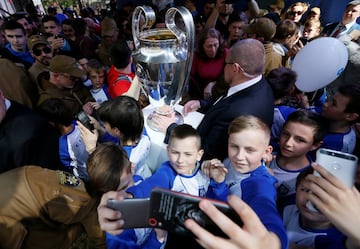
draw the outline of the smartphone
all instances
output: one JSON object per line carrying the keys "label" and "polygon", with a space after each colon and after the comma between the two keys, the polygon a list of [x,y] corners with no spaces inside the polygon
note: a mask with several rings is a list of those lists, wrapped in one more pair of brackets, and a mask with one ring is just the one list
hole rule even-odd
{"label": "smartphone", "polygon": [[90,119],[84,111],[81,111],[81,112],[77,114],[76,119],[80,121],[85,127],[91,131],[95,130],[94,129],[94,125],[92,124]]}
{"label": "smartphone", "polygon": [[[316,162],[339,179],[341,181],[350,188],[354,185],[356,171],[358,159],[355,155],[350,154],[339,151],[327,149],[322,149],[322,148],[317,151],[316,156]],[[319,174],[316,170],[313,174],[319,176]]]}
{"label": "smartphone", "polygon": [[[189,236],[194,236],[190,231],[185,228],[184,221],[190,218],[194,219],[197,223],[208,231],[218,236],[227,237],[223,231],[199,208],[199,203],[203,198],[160,188],[156,188],[151,192],[150,203],[150,207],[149,224],[150,226],[166,230],[173,233]],[[237,213],[228,205],[226,203],[214,200],[210,200],[215,206],[237,224],[241,226],[243,224]]]}
{"label": "smartphone", "polygon": [[107,202],[107,206],[112,209],[121,211],[122,218],[124,222],[123,228],[143,228],[150,227],[148,220],[149,220],[149,212],[150,202],[149,198],[135,198],[133,199],[125,199],[120,201],[118,200],[109,199]]}
{"label": "smartphone", "polygon": [[[339,179],[339,180],[350,188],[354,185],[355,177],[357,166],[358,158],[351,154],[346,153],[339,151],[321,148],[316,151],[316,163],[320,165]],[[308,202],[307,205],[308,208],[313,211],[319,211],[312,203]],[[316,171],[314,171],[313,175],[320,176],[320,174]]]}
{"label": "smartphone", "polygon": [[60,38],[64,38],[64,35],[60,34],[56,34],[54,37],[55,39]]}

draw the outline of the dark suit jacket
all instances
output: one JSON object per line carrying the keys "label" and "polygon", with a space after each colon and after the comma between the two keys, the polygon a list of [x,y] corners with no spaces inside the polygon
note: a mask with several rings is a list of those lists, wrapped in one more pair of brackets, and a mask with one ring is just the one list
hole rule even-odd
{"label": "dark suit jacket", "polygon": [[221,160],[227,157],[227,143],[228,137],[227,132],[228,126],[233,119],[241,115],[252,115],[260,117],[270,128],[273,120],[274,106],[274,100],[271,88],[263,77],[259,82],[228,97],[219,101],[219,102],[212,106],[208,110],[198,128],[198,130],[202,139],[202,145],[205,151],[203,159],[208,159],[217,158]]}
{"label": "dark suit jacket", "polygon": [[7,111],[5,117],[0,124],[0,173],[24,165],[37,165],[52,169],[63,169],[59,156],[59,135],[55,129],[42,117],[26,107],[11,100],[11,106]]}

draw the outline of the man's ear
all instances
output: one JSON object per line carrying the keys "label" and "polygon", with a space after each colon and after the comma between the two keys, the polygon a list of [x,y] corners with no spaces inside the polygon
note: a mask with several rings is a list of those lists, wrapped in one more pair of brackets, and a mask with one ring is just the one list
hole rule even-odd
{"label": "man's ear", "polygon": [[52,72],[52,73],[54,77],[54,78],[58,78],[60,75],[60,73]]}

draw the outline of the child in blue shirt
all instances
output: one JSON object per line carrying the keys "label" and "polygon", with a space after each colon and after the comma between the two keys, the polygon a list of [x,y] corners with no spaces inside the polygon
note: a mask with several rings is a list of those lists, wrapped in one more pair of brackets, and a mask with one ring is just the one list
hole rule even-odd
{"label": "child in blue shirt", "polygon": [[323,118],[318,114],[314,112],[303,110],[297,110],[291,114],[286,121],[282,130],[279,141],[279,151],[276,156],[276,158],[268,165],[277,180],[276,186],[277,190],[278,206],[280,210],[284,203],[290,202],[294,203],[295,191],[295,184],[296,178],[301,171],[311,166],[312,161],[308,154],[312,151],[314,151],[319,148],[327,131]]}
{"label": "child in blue shirt", "polygon": [[93,97],[99,105],[102,103],[111,99],[108,90],[107,84],[105,84],[106,80],[106,71],[105,66],[101,64],[98,60],[94,59],[90,59],[87,64],[87,73],[92,85],[91,85],[89,90]]}
{"label": "child in blue shirt", "polygon": [[127,96],[119,96],[111,100],[104,102],[97,111],[98,116],[103,125],[102,127],[99,122],[94,119],[92,121],[96,129],[92,132],[84,127],[81,123],[78,123],[87,151],[90,152],[95,149],[97,142],[105,142],[110,141],[122,146],[127,153],[130,161],[132,163],[134,174],[140,176],[145,179],[151,175],[152,173],[146,162],[146,160],[150,150],[150,139],[146,132],[144,125],[144,119],[143,114],[136,100]]}
{"label": "child in blue shirt", "polygon": [[136,198],[140,198],[149,197],[152,189],[155,187],[160,187],[197,196],[205,196],[210,179],[201,172],[199,163],[203,154],[200,137],[198,133],[192,126],[185,124],[175,127],[171,132],[169,142],[167,148],[167,152],[169,159],[160,166],[153,175],[136,186],[131,187],[126,191]]}
{"label": "child in blue shirt", "polygon": [[345,248],[345,236],[332,225],[326,216],[319,212],[310,211],[307,207],[307,200],[305,193],[309,191],[304,187],[305,177],[313,172],[313,168],[309,167],[301,172],[296,179],[296,202],[297,203],[285,206],[282,216],[287,232],[290,243],[290,248],[295,248],[302,247],[318,249],[340,249]]}
{"label": "child in blue shirt", "polygon": [[58,130],[60,134],[59,141],[59,153],[60,159],[63,165],[69,169],[76,177],[79,177],[85,181],[89,180],[86,163],[90,154],[87,152],[78,127],[68,108],[61,99],[50,98],[43,102],[38,108],[39,113],[47,119]]}
{"label": "child in blue shirt", "polygon": [[279,239],[279,244],[284,249],[288,247],[288,241],[285,229],[276,207],[276,190],[274,185],[276,181],[274,177],[270,175],[265,167],[262,163],[263,159],[271,156],[272,149],[269,145],[270,137],[270,130],[266,124],[257,117],[248,115],[235,118],[230,124],[228,130],[229,137],[228,140],[228,157],[222,165],[220,161],[216,159],[209,161],[205,161],[202,166],[203,171],[207,173],[212,179],[207,196],[225,201],[229,194],[237,195],[249,205],[256,213],[264,225],[269,231],[274,233]]}
{"label": "child in blue shirt", "polygon": [[329,121],[329,131],[324,140],[324,142],[321,147],[341,151],[347,153],[352,153],[355,147],[356,141],[356,136],[355,132],[351,126],[357,122],[359,122],[360,108],[360,85],[356,83],[351,84],[341,85],[333,96],[327,100],[322,109],[321,115]]}
{"label": "child in blue shirt", "polygon": [[271,129],[271,144],[276,152],[278,150],[277,145],[283,125],[285,122],[288,116],[298,108],[303,106],[299,103],[294,103],[294,101],[291,101],[291,105],[289,99],[297,99],[295,95],[296,89],[295,83],[297,78],[296,72],[288,68],[282,67],[271,70],[266,78],[272,90],[274,97],[274,116],[273,123]]}
{"label": "child in blue shirt", "polygon": [[[209,183],[209,178],[203,174],[200,168],[200,161],[204,151],[201,148],[201,140],[199,134],[191,125],[183,124],[174,128],[171,132],[167,149],[169,160],[163,163],[156,171],[153,175],[136,185],[128,188],[127,192],[135,198],[141,198],[150,197],[150,194],[153,188],[158,187],[164,188],[197,196],[205,196]],[[186,246],[190,248],[194,248],[198,246],[194,240],[183,236],[179,236],[175,234],[170,234],[166,243],[168,248],[174,248]]]}

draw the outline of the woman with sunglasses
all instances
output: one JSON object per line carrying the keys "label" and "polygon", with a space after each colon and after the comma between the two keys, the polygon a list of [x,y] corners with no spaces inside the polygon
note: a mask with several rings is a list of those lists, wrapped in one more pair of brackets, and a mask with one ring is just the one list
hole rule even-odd
{"label": "woman with sunglasses", "polygon": [[283,19],[289,19],[297,23],[298,23],[301,21],[303,14],[307,11],[309,6],[307,3],[301,2],[295,2],[294,4],[290,5],[288,9],[286,10],[285,15]]}

